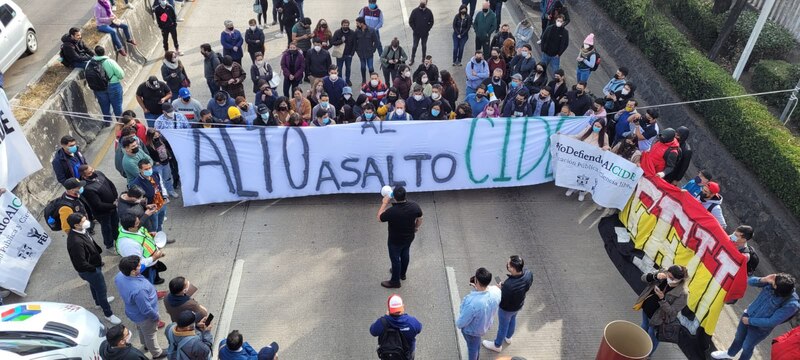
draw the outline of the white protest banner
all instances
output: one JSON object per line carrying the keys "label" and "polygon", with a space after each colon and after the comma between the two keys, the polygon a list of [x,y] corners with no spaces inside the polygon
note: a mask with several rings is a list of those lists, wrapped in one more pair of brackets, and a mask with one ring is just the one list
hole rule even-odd
{"label": "white protest banner", "polygon": [[344,193],[379,193],[383,185],[404,185],[408,191],[434,191],[531,185],[552,181],[550,136],[556,132],[576,133],[587,125],[587,117],[532,117],[528,118],[471,119],[447,121],[399,121],[369,122],[321,127],[219,128],[215,129],[163,130],[176,156],[181,177],[184,204],[188,206],[210,203]]}
{"label": "white protest banner", "polygon": [[17,121],[12,113],[8,99],[5,92],[0,87],[0,188],[12,189],[23,179],[29,175],[42,168],[41,163],[25,137],[21,126]]}
{"label": "white protest banner", "polygon": [[48,234],[40,225],[36,219],[13,193],[6,191],[0,197],[0,286],[25,297],[25,291],[30,275],[42,254],[51,242]]}
{"label": "white protest banner", "polygon": [[564,134],[556,134],[551,137],[555,177],[555,182],[557,186],[590,192],[594,202],[604,207],[622,209],[626,205],[634,190],[639,179],[643,175],[643,170],[635,164],[609,151],[604,150],[593,144],[586,143]]}

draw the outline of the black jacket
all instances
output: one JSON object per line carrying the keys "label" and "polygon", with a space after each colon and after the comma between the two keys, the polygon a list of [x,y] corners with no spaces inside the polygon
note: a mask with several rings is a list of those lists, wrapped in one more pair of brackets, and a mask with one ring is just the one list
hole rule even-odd
{"label": "black jacket", "polygon": [[575,90],[567,92],[566,96],[568,103],[570,111],[574,113],[577,116],[583,116],[591,107],[593,100],[584,91],[584,94],[579,96]]}
{"label": "black jacket", "polygon": [[378,40],[377,35],[374,29],[367,27],[367,29],[363,30],[359,28],[355,30],[356,53],[358,54],[359,58],[365,58],[372,57],[377,49]]}
{"label": "black jacket", "polygon": [[569,43],[569,32],[563,27],[558,27],[555,25],[550,25],[543,32],[541,40],[541,48],[542,52],[550,56],[554,56],[556,55],[561,56],[567,48]]}
{"label": "black jacket", "polygon": [[680,143],[680,156],[672,172],[668,173],[664,176],[664,179],[669,182],[681,180],[684,176],[687,171],[690,164],[693,153],[691,146],[685,141]]}
{"label": "black jacket", "polygon": [[104,216],[116,211],[117,207],[114,203],[117,200],[118,194],[116,187],[101,171],[95,170],[96,177],[93,179],[86,179],[86,184],[82,196],[92,210],[95,216]]}
{"label": "black jacket", "polygon": [[413,79],[417,79],[418,73],[424,72],[428,75],[429,83],[432,84],[440,84],[440,75],[438,67],[434,64],[432,64],[426,69],[423,63],[419,65],[413,74]]}
{"label": "black jacket", "polygon": [[123,192],[120,196],[117,201],[117,210],[119,217],[126,213],[131,213],[138,217],[141,222],[145,222],[150,217],[145,214],[145,209],[146,199],[142,199],[138,202],[126,200],[121,196],[127,194],[127,192]]}
{"label": "black jacket", "polygon": [[519,311],[522,307],[527,293],[532,285],[533,277],[530,270],[524,269],[522,274],[518,276],[514,276],[508,275],[508,278],[502,283],[501,290],[501,300],[498,306],[505,311],[510,312]]}
{"label": "black jacket", "polygon": [[418,8],[413,9],[409,17],[409,25],[413,31],[413,35],[423,36],[428,34],[432,28],[434,24],[434,16],[431,10],[426,7],[424,8],[416,7]]}
{"label": "black jacket", "polygon": [[332,63],[330,54],[327,50],[323,49],[318,52],[312,48],[305,52],[305,61],[308,74],[317,78],[321,78],[327,76],[329,68]]}
{"label": "black jacket", "polygon": [[156,22],[159,28],[163,30],[171,30],[177,28],[177,16],[174,8],[168,4],[164,6],[159,5],[153,6],[153,13],[156,19]]}
{"label": "black jacket", "polygon": [[530,94],[534,94],[538,93],[541,89],[547,85],[547,73],[543,72],[539,77],[535,79],[536,72],[531,72],[528,77],[524,80],[523,85],[529,90]]}
{"label": "black jacket", "polygon": [[490,46],[493,47],[502,48],[503,44],[503,42],[507,39],[512,39],[516,40],[514,36],[509,32],[504,33],[500,32],[498,32],[493,38],[491,41]]}
{"label": "black jacket", "polygon": [[338,45],[345,44],[344,51],[344,56],[354,56],[356,49],[356,38],[355,34],[353,30],[349,30],[346,34],[341,28],[335,31],[330,41],[331,45],[337,46]]}
{"label": "black jacket", "polygon": [[247,44],[247,52],[253,54],[257,52],[262,52],[262,55],[265,51],[265,36],[262,29],[257,26],[255,30],[247,29],[244,36],[245,41]]}
{"label": "black jacket", "polygon": [[296,22],[300,20],[299,11],[299,6],[292,0],[289,0],[286,4],[281,1],[276,3],[275,9],[282,9],[282,15],[283,13],[282,22],[286,25],[288,25],[287,36],[291,36],[291,28]]}
{"label": "black jacket", "polygon": [[71,229],[67,236],[67,250],[74,269],[78,272],[94,272],[97,267],[101,267],[103,263],[101,256],[102,249],[100,247],[87,232],[82,234]]}
{"label": "black jacket", "polygon": [[140,350],[134,347],[130,344],[128,344],[123,348],[116,348],[109,345],[107,340],[104,340],[100,347],[100,355],[103,360],[150,360]]}
{"label": "black jacket", "polygon": [[88,48],[82,40],[77,41],[71,38],[68,33],[61,37],[61,55],[64,60],[63,62],[67,64],[72,64],[76,62],[91,60],[95,54],[92,50]]}
{"label": "black jacket", "polygon": [[472,26],[472,19],[468,14],[463,18],[457,13],[453,20],[453,28],[454,34],[463,36],[461,37],[468,36],[470,30]]}
{"label": "black jacket", "polygon": [[74,155],[74,158],[69,157],[63,150],[60,149],[55,152],[51,163],[53,170],[58,182],[62,184],[68,179],[76,176],[70,164],[70,160],[77,159],[80,164],[88,164],[79,149]]}

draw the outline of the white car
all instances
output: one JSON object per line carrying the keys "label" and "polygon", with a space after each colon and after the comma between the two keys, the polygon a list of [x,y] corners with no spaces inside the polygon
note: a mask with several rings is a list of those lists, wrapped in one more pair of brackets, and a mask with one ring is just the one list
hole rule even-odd
{"label": "white car", "polygon": [[24,54],[30,54],[35,53],[38,49],[38,43],[35,30],[33,25],[17,4],[9,0],[0,0],[0,72],[6,72],[11,65]]}
{"label": "white car", "polygon": [[105,339],[106,329],[96,316],[81,306],[68,304],[44,302],[30,302],[0,306],[0,359],[28,359],[51,360],[59,359],[74,360],[82,359],[101,360],[99,353],[99,347]]}

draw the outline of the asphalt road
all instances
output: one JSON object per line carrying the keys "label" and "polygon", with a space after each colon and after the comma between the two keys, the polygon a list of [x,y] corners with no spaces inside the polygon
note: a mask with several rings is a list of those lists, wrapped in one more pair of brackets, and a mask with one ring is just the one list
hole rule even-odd
{"label": "asphalt road", "polygon": [[36,29],[39,47],[35,54],[21,58],[11,66],[5,74],[5,81],[4,88],[10,98],[22,91],[34,75],[59,51],[61,36],[67,32],[69,28],[74,26],[81,27],[93,16],[92,9],[96,1],[91,0],[48,1],[44,0],[14,0],[28,17]]}
{"label": "asphalt road", "polygon": [[[179,199],[170,204],[164,230],[178,242],[166,248],[167,279],[185,275],[201,290],[194,296],[219,318],[216,343],[235,328],[257,349],[276,340],[281,346],[281,359],[374,359],[377,341],[368,334],[368,326],[384,312],[387,297],[395,291],[404,297],[407,312],[423,322],[423,332],[418,338],[417,359],[459,359],[458,341],[450,297],[454,292],[458,302],[470,291],[467,280],[479,266],[501,275],[507,257],[519,253],[534,274],[534,285],[519,316],[514,341],[499,356],[483,349],[481,359],[499,359],[517,355],[532,359],[591,359],[596,354],[605,324],[619,318],[639,324],[641,314],[630,309],[636,298],[605,253],[595,225],[601,215],[589,199],[582,203],[564,197],[562,188],[546,184],[528,187],[410,194],[408,198],[421,204],[426,219],[411,249],[411,266],[402,288],[389,291],[378,284],[389,277],[385,226],[375,221],[380,195],[341,195],[212,205],[183,208]],[[192,2],[179,29],[186,70],[195,84],[202,84],[202,60],[196,48],[206,41],[219,49],[218,35],[226,18],[232,19],[241,30],[251,16],[249,3]],[[50,300],[77,304],[93,308],[87,285],[76,276],[69,262],[62,234],[57,234],[32,275],[26,300]],[[435,63],[454,74],[463,94],[464,68],[451,69],[451,21],[460,0],[431,1],[437,21],[428,44]],[[401,21],[416,2],[391,0],[379,2],[388,22],[381,35],[385,44],[396,35],[410,53],[411,33]],[[306,14],[315,21],[323,16],[335,27],[343,17],[352,19],[365,1],[340,3],[333,7],[321,0],[306,0]],[[728,346],[742,309],[756,294],[752,291],[735,307],[727,306],[721,314],[716,339],[718,345]],[[99,167],[122,189],[125,181],[114,170],[112,153],[102,154]],[[267,42],[267,57],[274,68],[287,41],[281,37]],[[119,257],[104,253],[105,272],[110,294],[116,294],[112,279]],[[662,344],[655,355],[660,359],[684,359],[682,353],[673,344]],[[195,86],[193,97],[205,103],[209,96],[206,86]],[[141,73],[140,80],[159,72],[159,61]],[[767,341],[758,348],[755,359],[769,358]],[[117,300],[111,306],[125,322],[122,304]],[[474,41],[468,41],[466,55],[474,51]],[[605,81],[594,75],[591,88]],[[574,74],[574,64],[565,64],[567,74]],[[268,40],[277,31],[274,26],[267,31]],[[484,339],[492,337],[496,329],[494,325]],[[99,146],[88,151],[97,155]],[[251,66],[246,55],[244,68]],[[134,104],[128,94],[126,104]]]}

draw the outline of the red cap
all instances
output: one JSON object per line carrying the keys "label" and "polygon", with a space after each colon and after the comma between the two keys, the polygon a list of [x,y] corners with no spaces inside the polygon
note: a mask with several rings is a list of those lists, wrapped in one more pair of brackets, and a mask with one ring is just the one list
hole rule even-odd
{"label": "red cap", "polygon": [[718,183],[714,182],[708,182],[706,186],[707,186],[709,190],[712,194],[713,195],[719,194],[720,190],[720,187]]}

